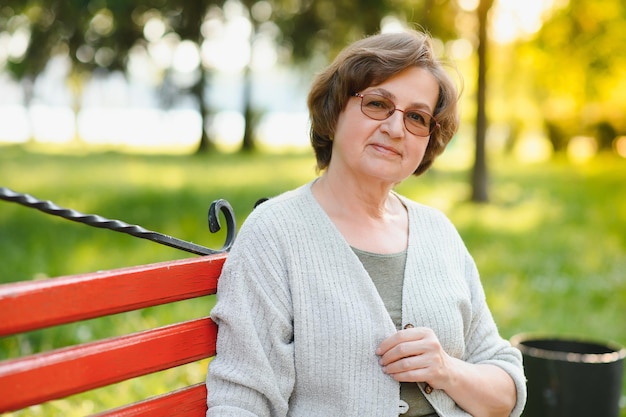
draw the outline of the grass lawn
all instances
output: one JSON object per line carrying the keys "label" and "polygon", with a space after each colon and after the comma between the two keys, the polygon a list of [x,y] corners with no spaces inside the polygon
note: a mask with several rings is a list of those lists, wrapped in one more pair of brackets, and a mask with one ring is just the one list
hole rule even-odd
{"label": "grass lawn", "polygon": [[[480,205],[468,203],[468,170],[436,168],[419,178],[411,178],[397,188],[400,192],[416,200],[440,208],[453,220],[479,266],[490,306],[504,338],[526,332],[626,343],[626,160],[604,154],[585,164],[572,164],[564,160],[526,165],[504,158],[491,158],[490,204]],[[275,195],[316,177],[312,154],[274,155],[147,156],[110,153],[88,154],[64,154],[26,151],[23,147],[0,147],[0,185],[85,213],[92,213],[133,224],[213,248],[222,247],[224,234],[211,235],[206,225],[206,212],[212,201],[223,197],[231,203],[241,224],[259,197]],[[27,280],[175,259],[193,255],[123,234],[89,227],[0,200],[0,282]],[[53,331],[34,332],[22,337],[0,339],[0,358],[142,329],[207,314],[212,305],[211,297],[116,316],[105,320],[69,325]],[[118,386],[36,407],[8,416],[79,416],[204,379],[205,361]]]}

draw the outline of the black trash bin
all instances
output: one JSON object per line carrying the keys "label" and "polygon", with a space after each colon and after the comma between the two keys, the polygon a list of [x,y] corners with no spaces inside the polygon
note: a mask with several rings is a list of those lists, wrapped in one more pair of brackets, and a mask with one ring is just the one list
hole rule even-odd
{"label": "black trash bin", "polygon": [[523,417],[619,417],[620,401],[626,349],[616,344],[533,336],[534,335],[516,335],[510,341],[522,352],[527,380],[528,398]]}

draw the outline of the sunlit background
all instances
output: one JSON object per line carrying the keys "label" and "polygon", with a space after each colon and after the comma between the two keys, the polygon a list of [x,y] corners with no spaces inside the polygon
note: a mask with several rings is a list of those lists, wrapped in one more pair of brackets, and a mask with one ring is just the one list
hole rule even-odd
{"label": "sunlit background", "polygon": [[[278,42],[279,30],[270,20],[273,11],[269,2],[257,1],[249,8],[237,0],[228,0],[223,7],[212,9],[201,22],[202,43],[185,40],[168,28],[162,14],[152,9],[142,15],[144,41],[135,45],[129,53],[125,71],[94,71],[88,76],[73,74],[67,48],[61,47],[34,82],[18,81],[4,69],[9,61],[21,61],[31,41],[28,20],[22,14],[10,17],[0,38],[0,143],[26,143],[91,146],[95,149],[111,149],[157,152],[187,153],[196,150],[203,128],[219,150],[232,151],[240,148],[245,126],[244,105],[247,98],[257,117],[254,134],[256,143],[267,149],[300,149],[308,146],[305,96],[312,76],[323,64],[324,59],[312,58],[308,64],[295,69],[284,46]],[[490,110],[491,127],[488,133],[489,149],[509,148],[523,159],[531,161],[548,159],[555,150],[543,118],[549,105],[557,112],[585,113],[584,106],[571,103],[572,97],[549,97],[528,74],[506,84],[508,70],[523,73],[535,64],[540,67],[541,52],[524,53],[523,44],[535,42],[533,47],[539,50],[544,42],[535,40],[544,23],[570,6],[569,0],[496,0],[491,10],[489,34],[494,45],[490,71],[496,81],[491,90],[494,104]],[[474,111],[475,21],[473,13],[478,6],[478,0],[458,0],[459,13],[455,23],[458,37],[439,44],[441,53],[453,60],[461,71],[464,88],[464,125],[456,142],[471,147]],[[570,134],[564,151],[574,160],[584,160],[598,152],[599,142],[590,129],[581,129]],[[208,73],[205,99],[210,110],[203,120],[193,96],[184,91],[196,82],[200,71]],[[104,47],[95,50],[84,44],[75,52],[79,61],[94,62],[105,67],[112,51]],[[104,7],[90,21],[90,30],[104,36],[113,30],[113,18]],[[622,126],[612,126],[614,134],[613,149],[626,158],[626,138],[621,136],[624,120],[622,113],[618,118]],[[383,31],[400,30],[408,25],[402,17],[389,15],[380,23]],[[614,101],[626,101],[626,82],[622,81],[615,88]],[[243,94],[248,74],[252,86],[248,98]],[[517,81],[526,83],[516,90]]]}
{"label": "sunlit background", "polygon": [[[210,247],[220,247],[224,238],[206,231],[206,209],[212,200],[223,197],[234,206],[240,226],[259,197],[275,195],[312,179],[316,175],[309,146],[306,96],[312,77],[348,42],[376,30],[395,31],[418,25],[431,31],[437,52],[451,61],[450,72],[461,88],[461,129],[428,174],[399,185],[401,194],[444,211],[458,228],[479,267],[491,308],[504,337],[523,332],[577,335],[626,343],[626,325],[622,319],[626,302],[626,163],[626,3],[622,0],[493,0],[407,0],[378,0],[360,2],[352,0],[135,0],[13,0],[0,3],[0,184],[84,212],[120,219]],[[56,220],[11,203],[1,206],[0,283],[42,278],[156,262],[188,255],[169,248]],[[175,387],[174,378],[158,375],[150,382],[131,383],[138,389],[116,389],[75,399],[64,399],[14,414],[75,417],[142,398],[160,386]],[[490,175],[476,181],[476,166],[479,62],[480,12],[485,4],[490,6],[487,23],[486,144]],[[82,342],[91,331],[109,335],[114,325],[91,326],[75,332],[61,327],[58,338],[0,339],[0,357]],[[157,316],[169,321],[169,314],[142,313],[128,321],[121,317],[119,326],[153,326]],[[180,379],[203,380],[207,365],[179,371]],[[176,306],[182,321],[192,312],[204,315],[207,306],[202,298],[200,307]],[[489,200],[474,199],[473,190],[489,184]],[[251,135],[259,154],[241,153]],[[626,417],[626,380],[622,387],[621,417]],[[79,39],[68,41],[73,24]],[[181,24],[200,8],[192,23]]]}

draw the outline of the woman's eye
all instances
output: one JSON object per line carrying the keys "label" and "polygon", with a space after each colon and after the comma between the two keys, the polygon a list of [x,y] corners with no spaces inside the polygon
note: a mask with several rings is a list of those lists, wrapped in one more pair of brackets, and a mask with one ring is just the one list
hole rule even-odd
{"label": "woman's eye", "polygon": [[414,111],[409,111],[406,113],[406,117],[412,121],[420,124],[425,126],[428,125],[428,121],[426,116],[418,112]]}
{"label": "woman's eye", "polygon": [[383,100],[372,100],[367,103],[367,106],[376,109],[387,110],[391,108],[392,106],[387,102]]}

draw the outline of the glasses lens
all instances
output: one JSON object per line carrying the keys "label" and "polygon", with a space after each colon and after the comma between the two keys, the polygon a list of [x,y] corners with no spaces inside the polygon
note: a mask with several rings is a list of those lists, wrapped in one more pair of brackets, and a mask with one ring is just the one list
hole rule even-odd
{"label": "glasses lens", "polygon": [[429,114],[416,110],[407,109],[405,112],[405,125],[407,129],[412,133],[418,135],[426,135],[430,134],[433,123],[433,119]]}
{"label": "glasses lens", "polygon": [[395,104],[385,97],[373,94],[371,94],[362,96],[361,108],[362,112],[369,117],[376,120],[383,120],[387,118],[394,112],[395,108]]}

